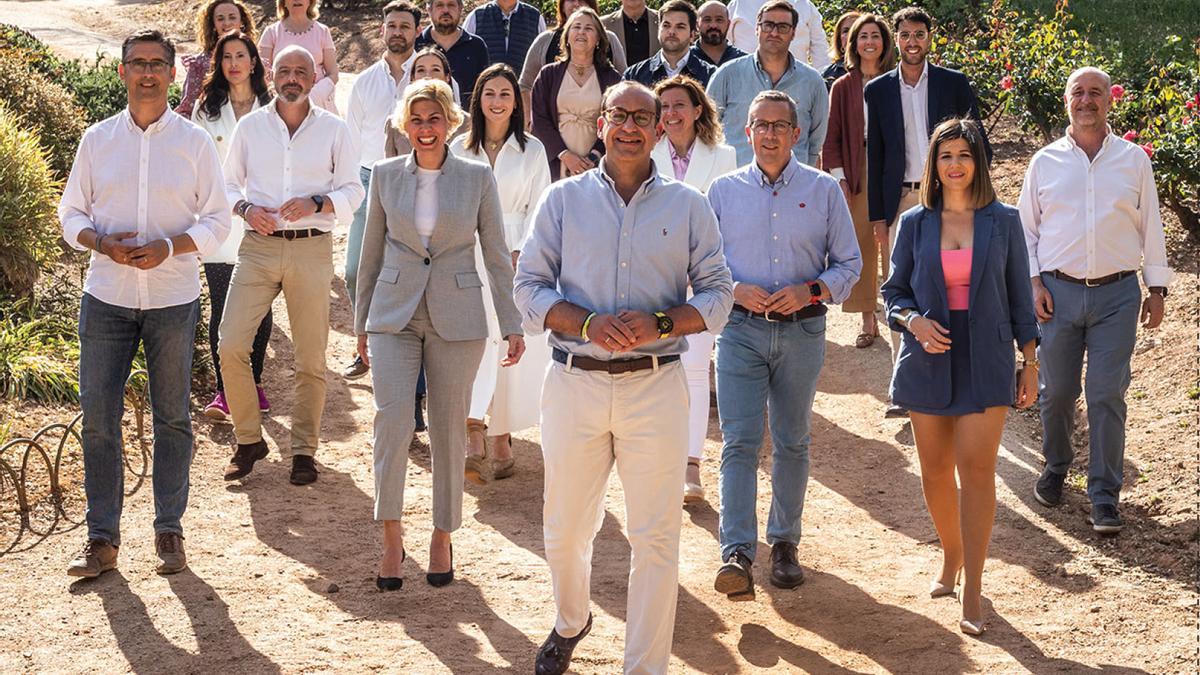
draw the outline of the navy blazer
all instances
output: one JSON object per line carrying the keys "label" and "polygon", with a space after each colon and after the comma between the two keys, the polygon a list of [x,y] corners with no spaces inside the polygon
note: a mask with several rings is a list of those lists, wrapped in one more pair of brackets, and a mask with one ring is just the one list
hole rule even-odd
{"label": "navy blazer", "polygon": [[[969,300],[969,335],[972,388],[977,406],[987,407],[1013,404],[1015,388],[1014,336],[1018,347],[1040,337],[1034,312],[1027,251],[1018,209],[995,201],[975,212]],[[928,408],[943,408],[951,402],[951,353],[928,354],[899,321],[900,310],[912,309],[948,328],[949,312],[941,254],[941,213],[918,205],[902,214],[891,259],[891,273],[882,288],[889,326],[902,332],[902,342],[891,384],[892,402]],[[958,344],[953,333],[951,350]]]}
{"label": "navy blazer", "polygon": [[[622,79],[636,81],[652,89],[659,82],[668,78],[666,63],[660,51],[647,59],[628,67]],[[696,58],[694,54],[689,54],[680,74],[686,75],[698,81],[703,88],[707,87],[710,78],[717,68],[703,59]]]}
{"label": "navy blazer", "polygon": [[[892,223],[897,214],[905,169],[905,133],[900,91],[900,76],[898,67],[873,79],[864,89],[864,97],[868,108],[867,133],[867,183],[869,220]],[[960,72],[930,64],[927,73],[928,110],[927,117],[928,125],[927,134],[931,135],[936,126],[945,119],[970,117],[978,121],[980,117],[976,96],[968,78]],[[989,165],[994,154],[984,132],[984,139]]]}

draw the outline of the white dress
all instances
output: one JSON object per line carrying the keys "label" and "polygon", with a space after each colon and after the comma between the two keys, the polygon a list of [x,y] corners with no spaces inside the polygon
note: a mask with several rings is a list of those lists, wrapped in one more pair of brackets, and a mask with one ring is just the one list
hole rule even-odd
{"label": "white dress", "polygon": [[[219,158],[223,163],[229,151],[229,143],[238,122],[237,118],[231,103],[227,100],[222,107],[220,117],[211,121],[201,109],[200,105],[195,105],[192,112],[191,121],[209,133],[215,144]],[[232,218],[230,234],[215,253],[203,258],[203,263],[221,263],[232,264],[236,263],[238,251],[245,229],[245,222],[235,214]],[[260,107],[259,101],[255,98],[250,113]]]}
{"label": "white dress", "polygon": [[[484,284],[483,295],[490,333],[474,384],[469,416],[474,419],[487,419],[488,435],[495,436],[519,431],[537,425],[540,414],[541,387],[551,355],[546,333],[526,337],[526,350],[519,364],[505,368],[498,364],[507,352],[507,344],[501,335],[483,263],[481,249],[476,246],[476,264]],[[544,145],[531,135],[526,135],[526,149],[522,152],[515,138],[510,136],[497,154],[494,170],[503,212],[506,242],[511,252],[520,250],[530,228],[533,208],[551,181]],[[486,151],[473,152],[466,147],[464,135],[451,140],[450,151],[459,157],[488,164]]]}

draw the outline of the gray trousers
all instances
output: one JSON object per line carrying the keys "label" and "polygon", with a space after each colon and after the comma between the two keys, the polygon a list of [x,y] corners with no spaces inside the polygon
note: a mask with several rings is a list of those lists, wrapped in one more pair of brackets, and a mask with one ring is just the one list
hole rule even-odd
{"label": "gray trousers", "polygon": [[446,341],[437,334],[430,322],[424,300],[408,324],[400,334],[369,334],[368,342],[376,410],[374,428],[375,520],[401,520],[408,455],[415,427],[414,414],[416,384],[423,365],[426,373],[431,463],[433,472],[433,526],[450,533],[460,527],[464,474],[466,435],[465,423],[469,409],[472,386],[484,350],[485,340]]}
{"label": "gray trousers", "polygon": [[1039,375],[1041,416],[1043,427],[1043,452],[1048,470],[1061,475],[1066,474],[1073,460],[1071,438],[1074,428],[1075,403],[1081,392],[1081,376],[1085,353],[1088,366],[1085,387],[1089,432],[1088,496],[1093,504],[1117,504],[1123,480],[1123,462],[1127,406],[1124,398],[1131,379],[1130,361],[1135,344],[1141,294],[1136,275],[1117,282],[1091,288],[1043,274],[1041,279],[1053,298],[1053,318],[1041,325],[1042,338],[1038,351],[1041,366]]}

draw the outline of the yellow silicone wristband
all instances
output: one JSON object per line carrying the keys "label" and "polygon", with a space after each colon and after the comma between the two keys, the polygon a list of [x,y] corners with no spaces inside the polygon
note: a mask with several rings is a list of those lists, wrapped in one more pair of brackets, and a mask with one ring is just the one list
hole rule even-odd
{"label": "yellow silicone wristband", "polygon": [[591,320],[596,316],[596,312],[591,312],[585,319],[582,325],[581,332],[581,337],[586,341],[590,341],[588,334],[588,328]]}

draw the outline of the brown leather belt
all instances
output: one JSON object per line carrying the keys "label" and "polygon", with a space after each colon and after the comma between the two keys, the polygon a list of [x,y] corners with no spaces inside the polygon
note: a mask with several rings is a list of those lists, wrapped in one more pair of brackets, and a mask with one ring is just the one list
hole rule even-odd
{"label": "brown leather belt", "polygon": [[[619,374],[650,369],[654,368],[654,358],[649,356],[631,359],[617,360],[603,360],[575,355],[570,359],[572,368],[577,368],[587,371],[599,371],[611,374]],[[552,354],[554,361],[567,366],[569,354],[563,350],[555,348]],[[675,362],[681,358],[677,355],[657,356],[659,366]]]}
{"label": "brown leather belt", "polygon": [[747,314],[752,317],[760,317],[765,319],[770,322],[795,322],[803,319],[812,318],[825,315],[828,310],[827,306],[823,304],[810,305],[798,311],[791,314],[753,312],[743,306],[735,303],[733,309]]}
{"label": "brown leather belt", "polygon": [[1136,275],[1136,271],[1126,270],[1097,278],[1089,279],[1083,279],[1074,277],[1056,270],[1049,272],[1054,278],[1090,287],[1096,287],[1105,285],[1119,281],[1127,277]]}
{"label": "brown leather belt", "polygon": [[314,228],[307,229],[283,229],[277,230],[268,236],[283,238],[289,241],[296,239],[300,239],[319,236],[327,233],[326,231]]}

